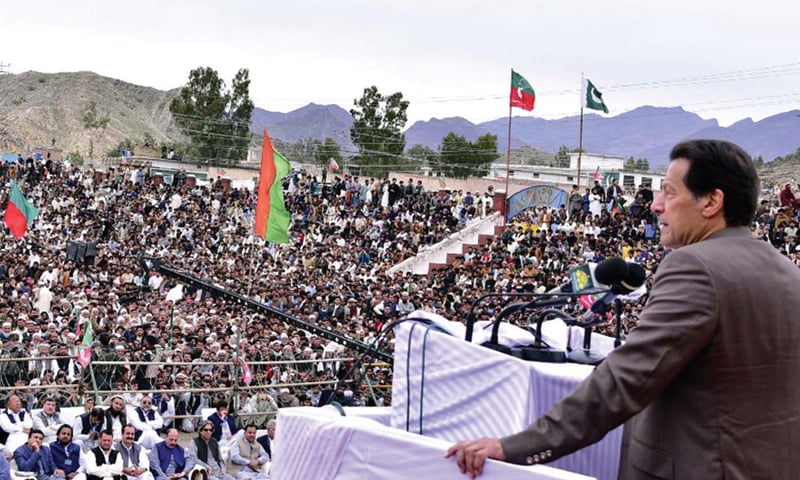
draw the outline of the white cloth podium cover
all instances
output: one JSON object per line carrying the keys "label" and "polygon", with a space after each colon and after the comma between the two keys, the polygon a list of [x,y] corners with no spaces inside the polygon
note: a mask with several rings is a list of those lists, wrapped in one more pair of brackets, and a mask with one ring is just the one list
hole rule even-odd
{"label": "white cloth podium cover", "polygon": [[[322,408],[304,407],[281,409],[278,414],[274,447],[274,459],[270,472],[270,480],[294,480],[303,479],[326,480],[394,480],[401,478],[438,479],[465,477],[459,473],[454,458],[445,459],[444,455],[450,443],[442,440],[418,435],[385,426],[369,418],[349,415],[356,409],[345,409],[347,416],[341,416],[337,409],[327,406]],[[565,480],[590,480],[588,477],[541,465],[521,466],[490,460],[485,466],[481,480],[503,480],[507,479],[532,480],[558,479]]]}
{"label": "white cloth podium cover", "polygon": [[[501,437],[524,430],[594,370],[592,366],[568,363],[546,363],[526,361],[465,341],[463,335],[451,336],[423,323],[411,321],[399,324],[395,331],[395,343],[391,426],[396,428],[451,442],[485,437]],[[605,480],[616,479],[622,428],[611,432],[600,442],[548,465]],[[552,345],[558,345],[558,338],[566,347],[567,327],[559,320],[544,323],[544,338]],[[440,318],[433,320],[436,326],[450,332],[463,332],[463,325]],[[613,348],[613,339],[593,334],[592,344],[604,348]],[[571,343],[575,349],[582,345],[582,329],[573,330]],[[422,316],[418,311],[408,317]]]}

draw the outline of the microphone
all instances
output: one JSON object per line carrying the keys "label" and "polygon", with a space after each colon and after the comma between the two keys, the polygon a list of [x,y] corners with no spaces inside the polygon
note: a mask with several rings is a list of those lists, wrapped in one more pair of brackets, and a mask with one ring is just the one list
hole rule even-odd
{"label": "microphone", "polygon": [[600,299],[594,302],[589,310],[582,315],[581,324],[584,328],[583,349],[568,352],[568,358],[571,362],[593,365],[599,364],[605,357],[591,351],[591,338],[592,328],[598,318],[602,319],[611,304],[618,296],[628,294],[640,288],[645,283],[647,275],[644,269],[639,264],[623,262],[624,266],[615,260],[613,269],[603,273],[609,275],[608,280],[612,275],[618,275],[623,272],[625,273],[618,281],[612,282],[611,290]]}
{"label": "microphone", "polygon": [[569,269],[569,281],[547,292],[550,294],[569,293],[579,293],[585,291],[592,291],[608,289],[610,285],[623,279],[627,272],[626,262],[619,257],[613,257],[604,260],[598,263],[587,263]]}
{"label": "microphone", "polygon": [[[582,323],[589,323],[594,319],[596,315],[604,315],[613,301],[618,296],[628,294],[638,289],[645,283],[646,277],[646,272],[640,265],[633,263],[628,263],[617,256],[607,261],[614,260],[607,269],[602,270],[602,278],[605,280],[610,280],[611,290],[601,298],[593,303],[590,309],[585,312],[581,317]],[[602,263],[597,266],[599,272]]]}

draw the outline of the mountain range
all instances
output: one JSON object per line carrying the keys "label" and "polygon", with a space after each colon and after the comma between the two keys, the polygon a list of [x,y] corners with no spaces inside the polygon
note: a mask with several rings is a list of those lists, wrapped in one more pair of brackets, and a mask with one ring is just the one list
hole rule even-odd
{"label": "mountain range", "polygon": [[[755,122],[747,118],[728,127],[722,127],[716,119],[704,119],[679,107],[643,106],[613,117],[606,117],[591,113],[584,116],[583,150],[587,152],[625,157],[646,158],[652,167],[665,166],[671,148],[681,140],[701,138],[715,138],[729,140],[745,148],[754,158],[760,156],[767,162],[796,151],[800,143],[800,110],[784,112]],[[292,141],[307,137],[324,138],[323,131],[341,135],[333,138],[347,151],[356,151],[348,136],[352,120],[348,112],[338,106],[310,104],[303,108],[283,114],[256,109],[252,124],[253,132],[266,128],[280,138]],[[527,116],[512,117],[511,147],[529,146],[541,151],[556,153],[562,144],[573,150],[579,146],[580,115],[551,120]],[[489,133],[497,136],[499,152],[505,152],[508,141],[508,119],[504,118],[475,124],[464,118],[454,117],[415,122],[405,132],[407,148],[420,144],[436,150],[445,136],[451,131],[473,142],[480,136]],[[319,122],[316,136],[307,134],[314,130],[312,122]]]}
{"label": "mountain range", "polygon": [[[179,92],[179,88],[166,91],[136,85],[88,72],[45,74],[37,72],[26,72],[18,75],[0,75],[0,153],[15,153],[38,146],[50,145],[53,140],[66,152],[77,151],[86,154],[91,140],[100,155],[127,139],[139,144],[147,133],[158,143],[181,142],[181,134],[170,118],[169,103]],[[584,116],[583,149],[591,153],[648,159],[652,168],[666,164],[671,146],[682,140],[694,138],[722,138],[738,143],[755,157],[760,156],[767,162],[796,151],[800,143],[800,109],[774,115],[756,122],[746,119],[724,128],[714,119],[704,119],[679,107],[643,106],[612,117],[589,113]],[[285,113],[256,108],[251,118],[251,130],[258,136],[265,127],[274,139],[290,143],[309,138],[323,140],[328,136],[340,145],[345,155],[357,151],[350,139],[351,114],[339,106],[310,103],[304,107]],[[529,146],[541,151],[556,153],[562,144],[571,149],[578,147],[580,119],[578,115],[554,120],[536,118],[534,113],[512,117],[511,147]],[[415,121],[405,132],[407,149],[419,143],[436,150],[446,135],[452,131],[471,141],[486,133],[497,135],[499,152],[506,151],[508,132],[508,117],[475,124],[461,117]],[[108,127],[97,132],[85,129],[81,117],[90,101],[96,104],[98,114],[109,117]]]}

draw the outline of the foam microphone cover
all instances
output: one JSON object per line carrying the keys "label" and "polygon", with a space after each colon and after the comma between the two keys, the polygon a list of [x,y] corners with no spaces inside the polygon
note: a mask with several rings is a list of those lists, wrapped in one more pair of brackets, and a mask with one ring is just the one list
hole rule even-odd
{"label": "foam microphone cover", "polygon": [[594,276],[597,282],[606,285],[612,285],[623,281],[629,276],[629,264],[620,257],[611,257],[597,264],[597,266],[594,271]]}

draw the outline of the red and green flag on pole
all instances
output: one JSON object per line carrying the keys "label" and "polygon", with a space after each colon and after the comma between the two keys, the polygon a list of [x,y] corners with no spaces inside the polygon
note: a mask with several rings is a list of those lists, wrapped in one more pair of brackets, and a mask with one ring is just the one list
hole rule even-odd
{"label": "red and green flag on pole", "polygon": [[22,238],[33,221],[38,215],[38,211],[31,203],[27,201],[16,182],[12,180],[12,185],[4,218],[5,223],[16,239]]}
{"label": "red and green flag on pole", "polygon": [[535,98],[535,94],[534,90],[528,81],[521,75],[516,72],[512,69],[510,101],[510,106],[520,108],[531,112],[534,108]]}
{"label": "red and green flag on pole", "polygon": [[603,182],[605,174],[604,172],[600,170],[599,165],[596,167],[596,171],[594,175],[594,179],[600,182]]}
{"label": "red and green flag on pole", "polygon": [[[82,341],[78,349],[77,361],[84,369],[91,363],[92,351],[93,334],[91,321],[88,321],[85,327],[86,329],[84,333]],[[78,335],[80,335],[81,323],[78,326]]]}
{"label": "red and green flag on pole", "polygon": [[290,218],[289,214],[285,207],[283,193],[282,180],[290,171],[290,163],[285,157],[274,149],[265,129],[263,135],[263,142],[255,221],[255,233],[261,238],[274,243],[290,243],[288,229]]}

